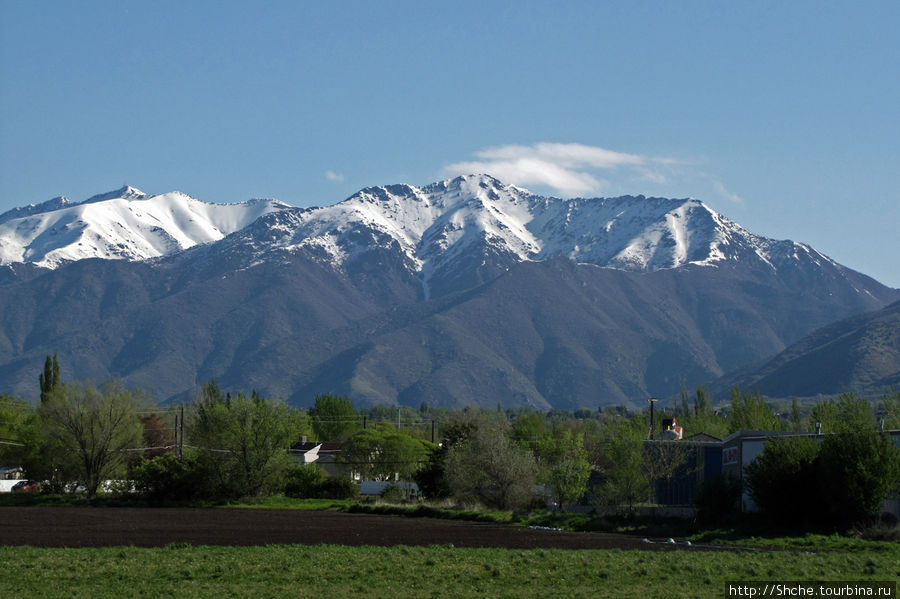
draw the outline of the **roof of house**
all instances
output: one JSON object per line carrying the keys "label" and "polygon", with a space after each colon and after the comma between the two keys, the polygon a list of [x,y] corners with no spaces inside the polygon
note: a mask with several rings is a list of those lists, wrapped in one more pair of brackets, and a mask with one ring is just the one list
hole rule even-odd
{"label": "roof of house", "polygon": [[305,452],[309,451],[322,444],[315,442],[307,442],[299,441],[291,444],[290,450],[296,452]]}
{"label": "roof of house", "polygon": [[684,438],[684,440],[702,442],[720,442],[723,440],[721,439],[703,432],[700,432]]}

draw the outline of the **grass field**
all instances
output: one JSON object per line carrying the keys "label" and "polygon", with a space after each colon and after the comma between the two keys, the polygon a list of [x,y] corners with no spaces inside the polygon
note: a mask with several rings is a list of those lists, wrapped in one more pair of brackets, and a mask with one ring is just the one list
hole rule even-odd
{"label": "grass field", "polygon": [[362,597],[399,599],[405,597],[638,597],[644,599],[672,597],[727,597],[729,581],[897,581],[900,576],[900,546],[880,545],[819,552],[677,551],[668,552],[466,549],[443,546],[421,547],[382,547],[304,546],[222,547],[175,545],[154,549],[128,547],[89,549],[40,549],[29,547],[0,547],[0,597],[90,597],[94,598],[153,597]]}
{"label": "grass field", "polygon": [[[448,546],[412,547],[352,547],[333,545],[278,545],[239,547],[172,545],[160,548],[120,547],[69,549],[0,546],[0,597],[70,597],[74,598],[175,597],[355,597],[400,599],[406,597],[516,597],[635,597],[646,599],[673,597],[728,597],[728,582],[746,582],[899,581],[900,577],[900,542],[874,541],[840,535],[749,536],[749,528],[699,532],[691,537],[694,543],[754,546],[758,550],[692,551],[556,550],[473,549]],[[350,502],[302,501],[274,498],[259,503],[237,504],[245,508],[256,507],[355,511],[549,525],[580,529],[596,528],[590,519],[581,522],[582,516],[547,514],[515,519],[510,513],[470,513],[424,507],[359,506]],[[49,497],[36,503],[52,509]]]}

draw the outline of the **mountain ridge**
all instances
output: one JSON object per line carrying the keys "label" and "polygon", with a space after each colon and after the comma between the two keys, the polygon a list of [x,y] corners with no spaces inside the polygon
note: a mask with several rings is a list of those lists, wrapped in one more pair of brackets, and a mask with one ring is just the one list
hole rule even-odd
{"label": "mountain ridge", "polygon": [[[366,188],[340,203],[322,208],[296,208],[264,199],[246,204],[232,231],[221,238],[135,260],[128,252],[68,261],[47,269],[29,261],[0,264],[0,388],[33,397],[37,379],[33,369],[48,354],[59,354],[65,378],[101,379],[116,375],[164,400],[188,400],[202,383],[213,378],[229,388],[255,389],[305,406],[320,392],[346,393],[359,403],[405,403],[411,405],[526,405],[543,408],[638,404],[650,396],[665,397],[776,354],[820,326],[900,300],[900,293],[837,263],[806,244],[758,237],[697,200],[638,197],[581,199],[546,198],[486,176],[468,176],[417,187],[408,184]],[[174,192],[140,199],[107,198],[47,213],[117,206],[186,205],[200,201]]]}
{"label": "mountain ridge", "polygon": [[143,260],[170,254],[199,244],[212,242],[246,226],[264,214],[286,208],[285,204],[272,200],[253,200],[238,204],[213,204],[197,200],[180,192],[152,196],[128,186],[118,190],[94,196],[76,204],[62,197],[18,211],[9,211],[0,218],[0,264],[31,263],[44,268],[56,268],[62,264],[88,258]]}

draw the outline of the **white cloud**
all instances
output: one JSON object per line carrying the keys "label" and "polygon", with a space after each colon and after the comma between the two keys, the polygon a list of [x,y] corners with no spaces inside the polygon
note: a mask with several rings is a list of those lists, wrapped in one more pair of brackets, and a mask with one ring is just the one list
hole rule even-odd
{"label": "white cloud", "polygon": [[702,170],[697,161],[670,157],[648,156],[619,152],[599,147],[573,143],[556,143],[543,142],[530,145],[507,145],[483,149],[474,153],[476,159],[453,163],[443,169],[442,174],[449,177],[468,174],[489,174],[506,183],[527,187],[534,186],[537,193],[543,193],[542,187],[557,195],[564,197],[603,195],[639,195],[669,197],[696,197],[706,201],[722,200],[738,205],[744,205],[743,198],[726,187],[716,175]]}
{"label": "white cloud", "polygon": [[505,182],[526,186],[531,185],[541,185],[546,186],[565,196],[582,195],[595,193],[608,186],[609,181],[595,171],[613,171],[624,168],[631,170],[639,167],[644,171],[649,172],[647,165],[654,161],[642,156],[614,151],[598,147],[572,143],[554,143],[542,142],[530,146],[520,145],[508,145],[481,150],[475,153],[477,160],[454,163],[443,169],[444,174],[450,176],[462,174],[482,173],[494,176]]}
{"label": "white cloud", "polygon": [[732,192],[725,187],[724,184],[717,180],[713,179],[711,184],[720,197],[739,205],[744,205],[744,199],[737,194]]}
{"label": "white cloud", "polygon": [[324,174],[329,181],[340,182],[344,181],[345,176],[341,173],[338,173],[331,170],[326,170]]}

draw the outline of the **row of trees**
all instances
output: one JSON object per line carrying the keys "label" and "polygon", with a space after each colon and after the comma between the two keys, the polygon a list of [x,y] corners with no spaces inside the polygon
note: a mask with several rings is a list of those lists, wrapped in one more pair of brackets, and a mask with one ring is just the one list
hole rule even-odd
{"label": "row of trees", "polygon": [[[328,495],[350,490],[324,484],[324,475],[315,467],[297,468],[288,448],[303,435],[341,443],[339,464],[348,472],[375,480],[416,480],[425,494],[506,509],[520,508],[533,499],[535,485],[544,485],[560,507],[582,499],[592,470],[602,474],[592,500],[597,504],[625,506],[652,500],[656,484],[682,470],[688,456],[677,444],[645,444],[650,426],[647,412],[630,413],[623,409],[536,412],[532,410],[436,410],[424,404],[418,409],[379,406],[361,411],[346,397],[320,395],[310,410],[299,410],[257,394],[225,393],[213,381],[203,387],[196,400],[176,415],[153,408],[148,398],[112,382],[99,387],[59,381],[59,364],[48,357],[41,379],[41,401],[36,407],[8,396],[0,396],[0,463],[22,463],[30,478],[46,481],[43,488],[59,491],[75,482],[93,496],[107,479],[131,479],[143,493],[155,498],[232,497],[284,492]],[[736,429],[813,430],[816,422],[831,432],[866,431],[868,441],[859,445],[867,455],[881,447],[871,404],[850,396],[817,404],[803,414],[795,403],[788,414],[780,415],[758,395],[733,391],[729,408],[716,411],[708,394],[700,387],[692,399],[685,394],[669,409],[656,409],[656,431],[662,418],[675,415],[689,433],[704,432],[721,438]],[[837,464],[826,457],[852,455],[847,447],[836,450],[829,445],[781,450],[780,443],[759,461],[763,470],[750,471],[759,505],[768,511],[765,476],[800,481],[807,475],[837,481]],[[900,392],[884,396],[880,411],[888,428],[900,428]],[[863,480],[859,484],[883,496],[887,487]],[[890,468],[877,471],[888,486],[897,482]],[[877,463],[896,464],[897,455],[885,450]],[[780,472],[770,464],[789,463],[793,471]],[[775,504],[784,504],[783,494],[775,493]]]}

